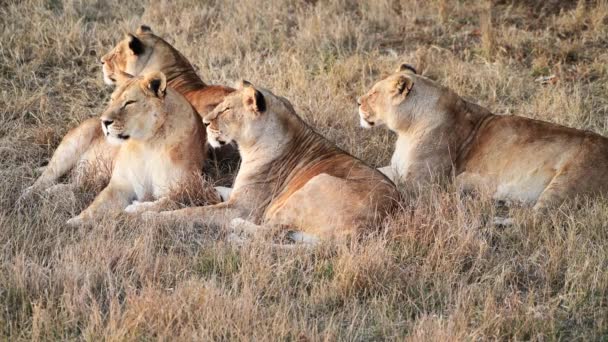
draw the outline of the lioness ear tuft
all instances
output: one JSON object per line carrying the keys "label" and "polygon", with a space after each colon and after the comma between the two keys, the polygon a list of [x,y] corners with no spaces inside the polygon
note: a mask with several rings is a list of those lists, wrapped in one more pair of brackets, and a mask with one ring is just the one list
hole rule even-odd
{"label": "lioness ear tuft", "polygon": [[161,72],[151,72],[144,76],[143,84],[146,90],[154,96],[161,98],[165,96],[167,82],[166,81],[166,76]]}
{"label": "lioness ear tuft", "polygon": [[265,112],[267,107],[265,98],[261,92],[254,88],[252,84],[246,81],[243,81],[243,89],[242,87],[244,93],[243,100],[245,107],[252,111],[257,113],[261,113]]}
{"label": "lioness ear tuft", "polygon": [[152,33],[152,29],[148,26],[146,25],[142,25],[136,30],[136,34],[139,35],[146,33]]}
{"label": "lioness ear tuft", "polygon": [[413,74],[417,74],[417,73],[416,69],[412,66],[406,63],[404,63],[400,65],[397,71],[398,72],[412,72]]}
{"label": "lioness ear tuft", "polygon": [[398,79],[395,83],[395,86],[398,93],[406,95],[410,92],[413,87],[414,84],[413,79],[405,75],[400,75]]}
{"label": "lioness ear tuft", "polygon": [[144,45],[142,41],[133,35],[129,33],[129,41],[128,45],[130,49],[133,53],[135,55],[139,55],[143,53],[144,51]]}
{"label": "lioness ear tuft", "polygon": [[238,82],[236,86],[237,90],[241,90],[246,87],[253,87],[252,83],[251,83],[248,81],[243,79]]}

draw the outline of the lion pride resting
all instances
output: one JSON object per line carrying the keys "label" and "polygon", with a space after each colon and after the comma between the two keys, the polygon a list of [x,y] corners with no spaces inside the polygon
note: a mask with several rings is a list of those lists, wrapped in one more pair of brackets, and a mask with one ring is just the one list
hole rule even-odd
{"label": "lion pride resting", "polygon": [[[116,85],[118,75],[125,73],[136,76],[151,72],[160,71],[166,75],[168,87],[172,88],[186,97],[201,117],[221,102],[225,95],[233,91],[232,88],[216,85],[207,85],[200,79],[187,59],[172,46],[161,38],[153,34],[148,26],[142,25],[134,34],[129,34],[109,52],[101,58],[104,81],[110,85]],[[108,139],[100,124],[99,119],[97,117],[88,119],[67,133],[54,153],[46,168],[33,185],[25,190],[22,197],[24,199],[34,192],[47,189],[53,191],[80,186],[84,180],[106,184],[111,172],[113,163],[119,148]],[[53,186],[60,177],[74,169],[75,182],[71,184],[61,184]],[[230,158],[232,146],[226,146],[218,159]],[[206,138],[203,130],[201,144],[205,143]],[[206,150],[202,149],[203,156],[202,163],[206,157]]]}
{"label": "lion pride resting", "polygon": [[265,90],[258,90],[248,83],[242,83],[237,91],[227,96],[221,104],[204,118],[210,144],[216,146],[235,141],[239,147],[242,163],[234,184],[234,188],[228,201],[212,206],[186,208],[181,210],[158,213],[146,212],[143,217],[165,220],[180,220],[221,225],[245,221],[233,219],[250,219],[252,223],[243,225],[250,232],[263,227],[255,225],[262,222],[265,227],[286,227],[299,230],[316,238],[341,237],[354,233],[360,228],[380,220],[397,205],[399,194],[394,184],[379,172],[343,151],[311,129],[296,113],[288,101]]}
{"label": "lion pride resting", "polygon": [[380,170],[395,181],[403,181],[409,185],[429,182],[436,177],[455,175],[457,184],[464,191],[488,191],[496,199],[513,200],[535,203],[535,209],[543,209],[559,205],[567,199],[580,195],[594,195],[608,192],[608,139],[597,134],[517,116],[503,116],[495,115],[480,106],[467,102],[453,92],[418,74],[409,65],[402,65],[398,71],[375,84],[370,91],[358,100],[361,125],[367,128],[384,125],[399,135],[390,165]]}
{"label": "lion pride resting", "polygon": [[201,141],[204,131],[198,115],[186,99],[173,89],[168,88],[165,74],[158,72],[147,73],[143,78],[134,78],[123,81],[113,94],[109,107],[101,116],[101,122],[109,137],[122,142],[116,154],[114,166],[109,184],[81,214],[69,220],[67,224],[78,225],[93,221],[109,212],[120,211],[129,205],[133,199],[139,200],[156,201],[130,204],[128,212],[163,209],[174,198],[186,191],[185,187],[201,185],[196,179],[201,171],[203,152]]}

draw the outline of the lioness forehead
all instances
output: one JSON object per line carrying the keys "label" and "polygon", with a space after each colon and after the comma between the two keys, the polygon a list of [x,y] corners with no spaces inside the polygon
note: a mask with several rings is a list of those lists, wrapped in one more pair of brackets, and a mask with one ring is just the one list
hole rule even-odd
{"label": "lioness forehead", "polygon": [[[122,84],[118,86],[112,94],[111,96],[111,100],[113,101],[118,99],[129,90],[133,88],[132,86],[142,79],[141,77],[135,77],[126,81]],[[135,88],[139,89],[139,86]]]}

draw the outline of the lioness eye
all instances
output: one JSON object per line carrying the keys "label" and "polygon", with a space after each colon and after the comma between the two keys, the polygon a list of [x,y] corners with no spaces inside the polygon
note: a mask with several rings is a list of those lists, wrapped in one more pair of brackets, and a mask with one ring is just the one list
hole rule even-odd
{"label": "lioness eye", "polygon": [[124,108],[129,105],[134,103],[137,101],[131,100],[128,101],[127,100],[123,106],[123,108]]}

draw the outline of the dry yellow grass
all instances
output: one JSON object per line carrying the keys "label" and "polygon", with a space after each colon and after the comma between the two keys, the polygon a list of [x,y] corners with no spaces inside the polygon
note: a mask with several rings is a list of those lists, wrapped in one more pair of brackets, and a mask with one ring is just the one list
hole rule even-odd
{"label": "dry yellow grass", "polygon": [[[306,121],[346,150],[376,166],[386,165],[392,152],[392,134],[379,130],[365,131],[357,127],[355,98],[402,61],[408,61],[423,73],[498,113],[513,113],[608,134],[608,5],[607,1],[494,1],[488,13],[488,1],[450,1],[380,0],[361,2],[340,0],[282,1],[243,0],[213,1],[141,1],[3,0],[0,6],[0,339],[217,340],[476,340],[496,339],[567,340],[606,340],[608,334],[608,200],[582,204],[578,209],[562,209],[547,217],[534,217],[527,208],[510,208],[518,224],[503,229],[490,223],[499,208],[484,199],[459,198],[451,188],[428,188],[404,200],[402,212],[386,223],[384,232],[344,246],[329,244],[310,250],[277,251],[260,240],[242,248],[229,246],[218,231],[204,227],[147,226],[126,217],[104,221],[94,228],[70,229],[63,224],[90,200],[93,192],[86,188],[74,198],[41,197],[18,212],[14,204],[21,190],[33,181],[35,170],[48,159],[64,133],[87,117],[97,115],[107,103],[111,90],[102,84],[98,58],[127,31],[144,22],[184,53],[198,68],[204,80],[228,85],[243,77],[290,99]],[[536,77],[557,75],[555,84],[540,85]]]}

